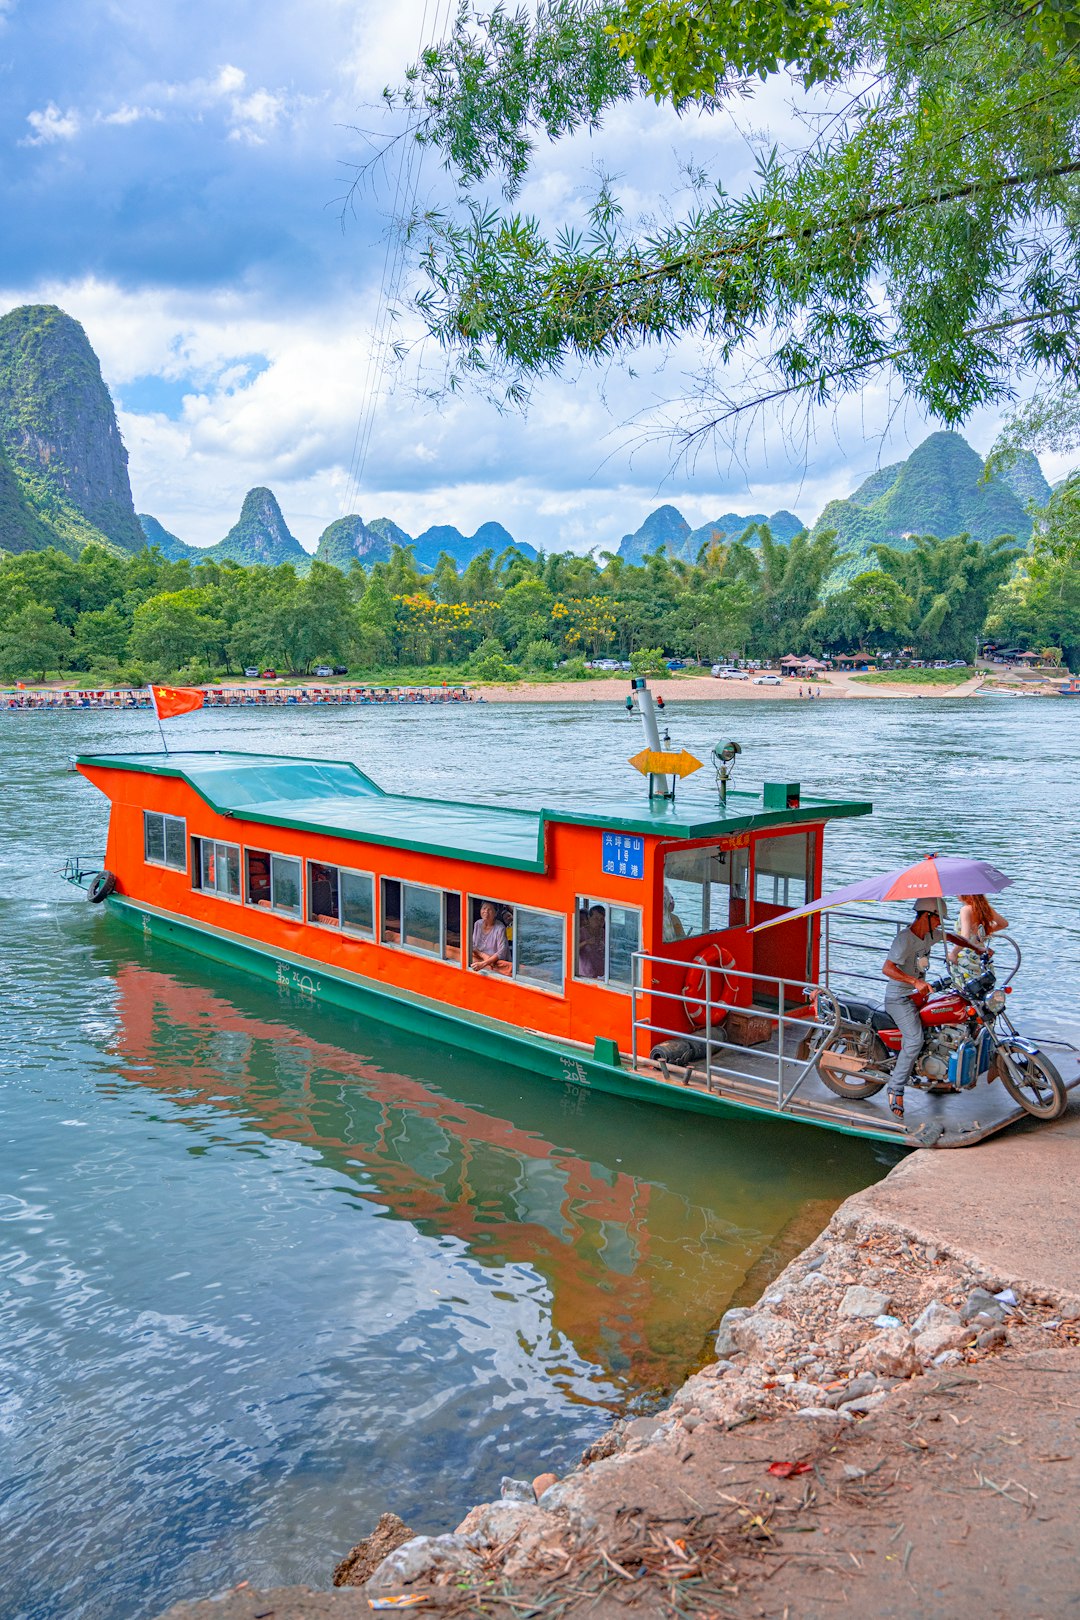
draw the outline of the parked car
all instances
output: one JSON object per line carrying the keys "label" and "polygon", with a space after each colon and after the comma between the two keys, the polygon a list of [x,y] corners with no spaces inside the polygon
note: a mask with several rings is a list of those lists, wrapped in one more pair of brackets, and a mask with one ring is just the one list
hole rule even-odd
{"label": "parked car", "polygon": [[324,664],[315,667],[314,673],[316,677],[324,678],[329,677],[334,673],[332,667]]}
{"label": "parked car", "polygon": [[764,685],[782,685],[783,681],[782,677],[775,673],[768,672],[754,677],[753,684]]}
{"label": "parked car", "polygon": [[678,659],[671,659],[666,662],[667,669],[672,672],[683,669],[687,667],[685,661]]}
{"label": "parked car", "polygon": [[275,680],[278,678],[277,671],[273,669],[266,669],[261,672],[261,678],[268,680]]}
{"label": "parked car", "polygon": [[715,665],[712,669],[712,674],[716,677],[722,679],[749,680],[747,671],[738,669],[731,666]]}
{"label": "parked car", "polygon": [[259,671],[257,667],[246,667],[243,672],[245,677],[250,679],[259,677]]}

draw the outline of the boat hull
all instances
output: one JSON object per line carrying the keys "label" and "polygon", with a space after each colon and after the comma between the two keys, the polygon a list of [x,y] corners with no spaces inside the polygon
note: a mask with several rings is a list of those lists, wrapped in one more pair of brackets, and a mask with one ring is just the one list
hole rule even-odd
{"label": "boat hull", "polygon": [[[252,973],[276,986],[284,994],[304,1002],[324,1001],[388,1025],[491,1060],[508,1063],[534,1077],[560,1085],[572,1094],[591,1090],[631,1100],[723,1118],[765,1117],[798,1125],[811,1123],[790,1112],[721,1096],[657,1078],[564,1045],[552,1039],[464,1012],[291,953],[270,951],[233,932],[199,923],[115,894],[104,903],[111,912],[142,931],[145,937],[176,943],[214,961]],[[842,1134],[905,1145],[894,1129],[815,1118],[813,1125]]]}

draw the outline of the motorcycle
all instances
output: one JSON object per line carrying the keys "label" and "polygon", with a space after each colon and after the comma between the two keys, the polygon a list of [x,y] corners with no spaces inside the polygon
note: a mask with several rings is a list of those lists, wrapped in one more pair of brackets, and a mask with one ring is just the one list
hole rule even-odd
{"label": "motorcycle", "polygon": [[[924,1044],[909,1084],[933,1092],[958,1092],[999,1078],[1006,1091],[1027,1113],[1044,1120],[1056,1119],[1065,1111],[1069,1097],[1054,1063],[1032,1042],[1021,1036],[1006,1013],[1009,982],[1019,966],[1020,954],[1013,940],[1002,940],[1016,951],[1016,963],[1003,986],[998,987],[990,950],[981,954],[979,971],[968,978],[945,978],[932,982],[929,995],[915,998],[924,1030]],[[902,1035],[887,1009],[839,997],[819,986],[815,999],[815,1018],[826,1028],[804,1044],[803,1057],[809,1057],[816,1041],[816,1069],[823,1084],[837,1096],[850,1100],[870,1098],[888,1084],[901,1048]],[[950,934],[945,937],[950,944],[967,946],[959,936]]]}

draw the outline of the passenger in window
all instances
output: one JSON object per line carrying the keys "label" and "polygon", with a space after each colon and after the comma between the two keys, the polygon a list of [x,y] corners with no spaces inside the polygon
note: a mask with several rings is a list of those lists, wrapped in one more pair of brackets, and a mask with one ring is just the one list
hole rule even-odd
{"label": "passenger in window", "polygon": [[595,903],[592,907],[580,909],[578,921],[578,976],[582,978],[601,979],[605,973],[606,937],[606,912],[604,906]]}
{"label": "passenger in window", "polygon": [[675,910],[675,901],[670,889],[665,885],[663,893],[663,915],[662,936],[665,943],[684,939],[686,935],[684,925]]}
{"label": "passenger in window", "polygon": [[473,927],[471,966],[478,971],[493,971],[507,975],[511,971],[509,946],[505,924],[498,920],[496,906],[490,902],[484,902],[480,909],[480,915]]}
{"label": "passenger in window", "polygon": [[271,886],[268,856],[253,853],[248,855],[248,872],[249,902],[256,905],[260,904],[269,905],[271,900]]}

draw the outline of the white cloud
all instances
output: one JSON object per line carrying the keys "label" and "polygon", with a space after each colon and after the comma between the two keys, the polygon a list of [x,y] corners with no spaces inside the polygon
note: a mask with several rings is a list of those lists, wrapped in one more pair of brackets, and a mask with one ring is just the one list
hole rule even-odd
{"label": "white cloud", "polygon": [[19,144],[33,146],[73,139],[79,132],[82,123],[78,112],[73,109],[63,111],[51,100],[44,109],[31,111],[26,120],[33,132]]}

